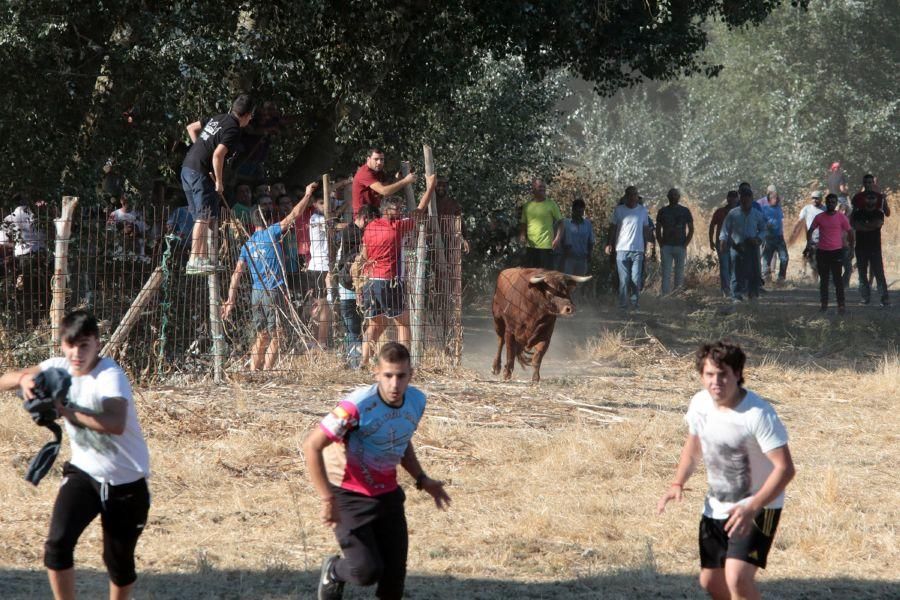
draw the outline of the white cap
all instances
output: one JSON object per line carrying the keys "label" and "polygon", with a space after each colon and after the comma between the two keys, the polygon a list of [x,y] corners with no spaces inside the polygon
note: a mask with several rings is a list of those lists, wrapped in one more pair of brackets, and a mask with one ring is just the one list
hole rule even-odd
{"label": "white cap", "polygon": [[777,190],[775,185],[774,184],[770,184],[767,188],[767,193],[777,193]]}

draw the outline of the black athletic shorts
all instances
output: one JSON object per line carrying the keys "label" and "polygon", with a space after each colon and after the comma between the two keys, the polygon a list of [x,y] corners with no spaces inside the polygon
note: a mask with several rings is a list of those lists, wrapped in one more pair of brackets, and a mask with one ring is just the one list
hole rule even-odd
{"label": "black athletic shorts", "polygon": [[100,514],[103,533],[103,558],[111,581],[119,586],[129,585],[136,580],[134,553],[137,541],[144,529],[149,511],[150,497],[146,480],[142,479],[127,484],[103,486],[87,473],[66,462],[63,469],[63,479],[53,509],[49,533],[45,546],[44,564],[50,570],[64,570],[74,567],[74,549],[82,531]]}
{"label": "black athletic shorts", "polygon": [[702,516],[699,528],[699,543],[701,568],[713,569],[724,568],[726,558],[737,559],[765,569],[768,554],[771,548],[780,517],[781,508],[775,509],[764,509],[758,513],[754,520],[752,529],[746,536],[729,538],[724,528],[727,519],[714,519]]}

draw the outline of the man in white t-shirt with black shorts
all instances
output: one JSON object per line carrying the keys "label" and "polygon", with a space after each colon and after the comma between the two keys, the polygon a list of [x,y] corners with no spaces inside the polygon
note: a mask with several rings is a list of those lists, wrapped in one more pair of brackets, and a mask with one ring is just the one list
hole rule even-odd
{"label": "man in white t-shirt with black shorts", "polygon": [[744,388],[743,370],[746,357],[740,346],[726,341],[703,345],[696,354],[696,366],[705,389],[693,397],[685,417],[689,431],[673,481],[658,503],[658,511],[661,515],[670,500],[681,500],[686,483],[702,458],[707,470],[708,487],[699,532],[699,543],[701,567],[700,584],[714,600],[757,599],[761,597],[754,578],[758,568],[765,568],[784,501],[784,490],[795,474],[785,428],[770,404],[755,393]]}
{"label": "man in white t-shirt with black shorts", "polygon": [[66,433],[71,441],[72,457],[63,467],[63,476],[53,509],[44,557],[54,597],[58,600],[75,599],[74,548],[82,532],[99,514],[102,520],[103,540],[103,557],[110,579],[110,599],[128,600],[136,578],[134,559],[135,546],[146,524],[150,501],[147,479],[149,475],[149,452],[137,419],[130,383],[123,370],[113,359],[100,357],[99,329],[96,319],[86,311],[76,311],[63,318],[60,331],[63,357],[49,359],[36,366],[4,374],[0,379],[0,390],[12,390],[20,387],[25,398],[33,398],[34,376],[50,368],[65,369],[72,378],[67,404],[56,403],[56,411],[64,420]]}

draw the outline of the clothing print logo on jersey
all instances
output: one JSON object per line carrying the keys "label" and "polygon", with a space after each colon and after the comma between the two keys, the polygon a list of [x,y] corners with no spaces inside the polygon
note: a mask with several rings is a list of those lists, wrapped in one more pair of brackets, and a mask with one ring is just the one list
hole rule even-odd
{"label": "clothing print logo on jersey", "polygon": [[221,127],[218,121],[209,121],[204,128],[202,132],[200,137],[205,141],[220,131]]}

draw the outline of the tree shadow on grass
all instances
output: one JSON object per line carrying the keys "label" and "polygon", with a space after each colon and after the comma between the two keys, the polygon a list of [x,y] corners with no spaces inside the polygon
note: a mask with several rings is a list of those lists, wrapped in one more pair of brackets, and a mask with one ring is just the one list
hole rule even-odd
{"label": "tree shadow on grass", "polygon": [[[525,582],[496,579],[470,578],[413,574],[408,577],[405,598],[416,600],[497,600],[511,598],[518,600],[573,599],[642,599],[647,598],[688,599],[705,597],[692,576],[656,573],[650,570],[623,570],[606,574],[552,582]],[[191,600],[198,599],[253,600],[314,599],[318,572],[275,569],[264,571],[252,571],[203,569],[198,571],[182,573],[142,573],[135,588],[135,597],[141,600]],[[769,600],[796,599],[874,600],[900,597],[900,581],[873,581],[847,578],[766,580],[763,575],[761,582],[763,596]],[[49,588],[44,571],[1,569],[0,574],[0,595],[5,600],[20,600],[49,597]],[[78,591],[81,598],[104,598],[107,592],[106,574],[95,570],[78,571]],[[348,600],[374,597],[374,589],[348,587],[344,596]]]}

